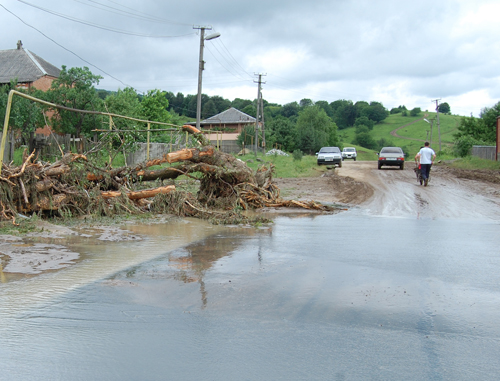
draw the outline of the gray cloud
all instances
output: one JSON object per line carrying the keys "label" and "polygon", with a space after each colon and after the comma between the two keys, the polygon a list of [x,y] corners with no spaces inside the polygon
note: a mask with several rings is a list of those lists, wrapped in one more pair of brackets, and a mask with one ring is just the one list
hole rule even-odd
{"label": "gray cloud", "polygon": [[[219,95],[231,99],[236,97],[254,99],[257,92],[254,73],[266,73],[263,94],[268,101],[283,104],[304,98],[332,101],[339,99],[382,101],[388,109],[405,103],[408,107],[429,108],[430,99],[441,98],[451,104],[452,112],[467,115],[498,102],[500,48],[497,39],[500,27],[490,16],[500,9],[493,0],[479,0],[473,4],[465,0],[403,2],[394,0],[278,1],[260,1],[252,2],[220,0],[209,1],[187,0],[183,2],[87,0],[25,0],[37,6],[117,31],[103,30],[50,14],[16,0],[6,0],[1,3],[16,15],[89,63],[60,47],[1,8],[0,17],[1,49],[13,49],[18,39],[22,39],[25,47],[58,66],[87,66],[104,77],[99,87],[111,90],[129,85],[142,92],[155,88],[187,94],[196,93],[199,44],[199,35],[193,25],[211,26],[222,34],[221,38],[206,42],[205,54],[206,68],[203,74],[203,92],[212,95]],[[123,32],[151,36],[140,37]],[[152,36],[184,36],[157,38]]]}

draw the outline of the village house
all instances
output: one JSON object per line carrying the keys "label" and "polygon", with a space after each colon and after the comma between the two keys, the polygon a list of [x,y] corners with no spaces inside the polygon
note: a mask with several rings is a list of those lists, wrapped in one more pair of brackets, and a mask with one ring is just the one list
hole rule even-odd
{"label": "village house", "polygon": [[[24,49],[21,40],[18,40],[16,49],[4,50],[0,50],[0,85],[7,85],[13,80],[17,80],[17,88],[26,89],[30,89],[35,88],[39,90],[46,91],[50,88],[53,81],[59,77],[60,69],[59,69],[34,53]],[[37,129],[37,134],[50,135],[50,128],[46,126],[42,129]]]}
{"label": "village house", "polygon": [[[229,152],[236,152],[240,150],[239,146],[237,146],[237,136],[243,131],[246,126],[255,126],[256,120],[255,118],[232,107],[227,110],[204,120],[200,121],[200,127],[207,135],[212,144],[219,145],[222,151]],[[196,122],[191,122],[190,125],[196,125]]]}
{"label": "village house", "polygon": [[53,80],[59,77],[60,69],[51,64],[32,52],[23,48],[22,42],[19,40],[17,43],[17,49],[4,50],[0,50],[0,85],[8,84],[13,80],[17,79],[18,87],[27,89],[34,88],[44,91],[49,89]]}

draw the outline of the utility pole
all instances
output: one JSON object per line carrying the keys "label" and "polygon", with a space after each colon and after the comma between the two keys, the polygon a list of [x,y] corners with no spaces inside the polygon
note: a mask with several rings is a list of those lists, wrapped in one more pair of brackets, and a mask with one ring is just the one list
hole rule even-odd
{"label": "utility pole", "polygon": [[441,136],[440,129],[439,114],[439,110],[438,101],[442,100],[441,99],[437,99],[435,100],[430,101],[432,102],[436,102],[436,116],[438,128],[438,133],[439,147],[439,151],[441,151]]}
{"label": "utility pole", "polygon": [[265,152],[266,146],[265,129],[264,112],[264,108],[262,94],[261,92],[261,100],[260,98],[261,104],[261,110],[262,116],[261,114],[262,132],[262,145]]}
{"label": "utility pole", "polygon": [[204,40],[211,40],[219,37],[221,33],[215,33],[205,37],[205,30],[212,30],[212,27],[208,26],[193,26],[193,29],[200,29],[200,37],[199,58],[198,81],[197,99],[196,120],[196,128],[200,131],[201,107],[202,85],[202,73],[204,69],[203,53],[204,47]]}
{"label": "utility pole", "polygon": [[257,106],[255,130],[255,143],[254,141],[255,147],[254,151],[256,155],[257,154],[258,148],[258,136],[259,126],[260,114],[261,98],[261,94],[262,76],[267,74],[256,74],[254,75],[258,75],[259,78],[257,84],[258,82],[258,87]]}
{"label": "utility pole", "polygon": [[432,147],[432,143],[433,129],[434,119],[435,121],[434,117],[433,119],[431,119],[430,139],[430,144]]}
{"label": "utility pole", "polygon": [[200,129],[201,103],[202,81],[202,73],[204,69],[203,53],[204,43],[204,37],[206,29],[210,30],[213,28],[201,26],[196,26],[192,29],[200,29],[200,37],[199,58],[198,81],[197,101],[196,118],[196,127],[199,131]]}

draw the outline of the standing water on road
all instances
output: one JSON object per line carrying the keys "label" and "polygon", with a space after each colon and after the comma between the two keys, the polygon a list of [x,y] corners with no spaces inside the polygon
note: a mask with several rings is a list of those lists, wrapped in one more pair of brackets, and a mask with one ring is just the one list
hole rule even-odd
{"label": "standing water on road", "polygon": [[421,219],[371,216],[359,208],[335,215],[296,215],[276,216],[273,226],[259,228],[230,227],[218,228],[199,223],[174,223],[127,227],[132,233],[144,237],[143,241],[96,243],[74,240],[70,248],[83,254],[82,260],[67,268],[1,284],[0,309],[0,380],[70,379],[75,380],[232,380],[236,379],[331,380],[366,379],[392,380],[411,379],[418,380],[451,379],[455,380],[496,379],[500,373],[500,329],[497,320],[500,315],[500,239],[498,222],[490,220]]}

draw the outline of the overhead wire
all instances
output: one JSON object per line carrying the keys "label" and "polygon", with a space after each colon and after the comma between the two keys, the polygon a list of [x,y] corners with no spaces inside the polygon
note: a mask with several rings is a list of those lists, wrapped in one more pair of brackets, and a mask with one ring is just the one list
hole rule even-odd
{"label": "overhead wire", "polygon": [[1,7],[18,19],[24,24],[29,27],[35,30],[46,38],[48,39],[57,45],[75,56],[84,62],[99,70],[100,71],[105,74],[126,86],[127,87],[133,87],[129,85],[128,85],[124,82],[95,65],[88,61],[69,49],[65,47],[50,37],[45,34],[41,31],[35,27],[29,24],[5,7],[4,5],[0,4]]}
{"label": "overhead wire", "polygon": [[149,35],[132,32],[127,31],[104,26],[86,21],[67,15],[44,8],[27,2],[23,0],[17,0],[20,2],[27,5],[53,15],[75,22],[85,25],[94,27],[100,29],[122,34],[136,36],[140,37],[157,38],[174,38],[188,36],[194,33],[188,33],[181,35],[174,35],[176,36],[168,35]]}
{"label": "overhead wire", "polygon": [[[227,71],[232,75],[240,79],[245,80],[236,72],[234,72],[227,67],[219,61],[219,59],[215,56],[210,47],[206,46],[207,49],[214,59]],[[225,58],[220,53],[216,47],[214,45],[214,49],[218,51],[222,58]]]}
{"label": "overhead wire", "polygon": [[[236,72],[238,76],[241,75],[237,72],[242,72],[246,77],[253,78],[234,58],[229,51],[225,45],[224,45],[222,36],[213,41],[213,44],[207,45],[207,48],[210,50],[209,46],[213,46],[213,47],[230,67]],[[218,48],[217,45],[221,45],[221,49]],[[214,57],[215,55],[211,51],[210,52]]]}
{"label": "overhead wire", "polygon": [[[99,2],[94,0],[85,0],[87,1],[79,0],[72,0],[74,1],[83,4],[87,6],[92,7],[103,10],[113,13],[131,17],[159,23],[189,26],[192,24],[182,23],[165,19],[155,16],[150,15],[146,13],[138,11],[132,8],[123,5],[111,0],[108,1],[121,7],[129,10],[134,12],[131,12],[110,6]],[[87,4],[89,3],[97,4],[95,5]]]}
{"label": "overhead wire", "polygon": [[[30,3],[24,0],[18,0],[19,2],[56,16],[60,17],[89,26],[117,33],[142,37],[160,38],[171,37],[182,37],[180,36],[161,36],[147,35],[111,28],[86,21],[41,7]],[[212,51],[208,48],[209,52],[222,67],[232,75],[241,80],[244,80],[238,72],[241,70],[246,76],[251,77],[234,58],[226,47],[221,43],[227,53],[225,54],[215,46],[213,47],[227,64],[223,64]],[[114,13],[117,13],[113,11],[118,11],[120,15],[126,14],[126,16],[143,19],[145,17],[134,13],[123,11],[117,8],[108,6],[99,2],[92,0],[87,0],[87,1],[101,6],[110,8],[111,10],[98,7],[96,8]],[[146,15],[146,19],[153,19],[158,22],[164,22],[169,23],[169,21],[159,18],[154,18],[144,13],[138,12]],[[92,4],[87,4],[81,0],[73,0],[79,3],[94,7]],[[194,33],[189,33],[181,36],[190,35]],[[137,12],[131,8],[125,7],[126,8]],[[180,24],[184,26],[189,24]]]}
{"label": "overhead wire", "polygon": [[225,50],[232,59],[237,66],[241,68],[242,71],[250,77],[252,77],[252,75],[247,72],[246,71],[238,62],[232,55],[227,48],[221,38],[220,42],[222,46],[223,46]]}
{"label": "overhead wire", "polygon": [[[226,62],[223,64],[212,51],[211,46],[206,45],[207,49],[214,59],[231,75],[240,80],[236,82],[233,81],[228,83],[236,83],[247,82],[253,78],[239,63],[229,51],[221,39],[216,40],[222,48],[220,49],[214,44],[212,44],[217,53]],[[179,23],[149,15],[111,0],[109,2],[129,10],[132,12],[122,10],[118,8],[107,5],[94,0],[87,0],[87,2],[94,4],[88,4],[84,1],[80,0],[73,0],[76,2],[105,11],[133,18],[162,23],[168,23],[182,25],[190,25],[192,24]],[[187,36],[194,33],[189,33],[176,36],[146,35],[108,27],[82,20],[32,4],[24,0],[18,0],[19,2],[56,16],[89,26],[117,33],[141,37],[158,38],[170,38]],[[57,45],[69,52],[88,64],[96,68],[105,74],[126,86],[132,87],[88,61],[69,49],[63,46],[33,26],[25,22],[18,16],[3,6],[2,7],[17,18],[26,25],[34,29]],[[287,91],[290,89],[271,83],[271,87],[276,87]],[[285,78],[277,77],[291,82],[295,82]],[[229,82],[216,82],[219,84],[224,84]],[[242,78],[247,76],[249,79]]]}

